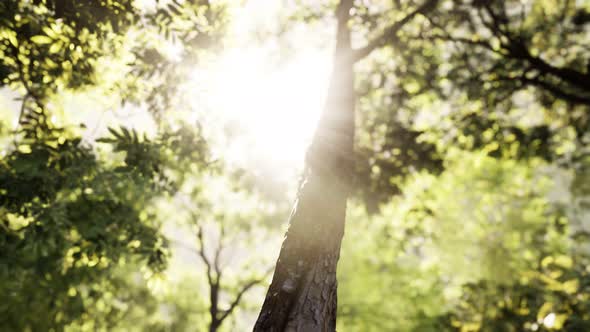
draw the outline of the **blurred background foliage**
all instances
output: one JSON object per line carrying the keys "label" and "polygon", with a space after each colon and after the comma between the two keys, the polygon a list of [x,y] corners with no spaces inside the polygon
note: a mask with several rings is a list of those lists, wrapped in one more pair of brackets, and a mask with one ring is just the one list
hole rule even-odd
{"label": "blurred background foliage", "polygon": [[[289,33],[300,30],[323,38],[317,47],[330,48],[331,17],[336,1],[294,1],[275,12],[273,28],[248,31],[249,40],[235,40],[228,27],[254,12],[234,11],[245,3],[200,0],[170,1],[130,1],[8,0],[0,2],[0,255],[0,331],[230,331],[251,329],[277,252],[297,179],[281,182],[267,177],[263,166],[247,167],[220,151],[227,135],[240,141],[240,134],[195,110],[195,99],[194,68],[222,55],[229,44],[273,42],[279,54],[296,53],[307,44],[288,40]],[[350,204],[339,272],[339,331],[590,331],[590,162],[589,153],[590,67],[590,3],[583,1],[529,0],[521,1],[431,0],[433,10],[420,14],[356,66],[357,116],[355,194]],[[418,7],[422,1],[355,1],[350,24],[357,48]],[[124,114],[130,109],[142,109],[146,124],[116,119],[108,130],[96,130],[102,114]]]}

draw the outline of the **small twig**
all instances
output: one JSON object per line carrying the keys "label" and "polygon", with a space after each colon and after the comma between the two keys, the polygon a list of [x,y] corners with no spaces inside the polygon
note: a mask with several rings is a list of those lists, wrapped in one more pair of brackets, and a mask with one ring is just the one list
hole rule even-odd
{"label": "small twig", "polygon": [[22,102],[18,117],[14,130],[14,132],[13,143],[16,148],[17,144],[17,133],[25,111],[27,102],[31,95],[27,90],[27,93],[23,96],[22,101]]}
{"label": "small twig", "polygon": [[219,317],[219,322],[221,322],[231,314],[239,304],[243,295],[250,289],[255,286],[263,282],[266,278],[275,268],[271,267],[265,273],[262,278],[253,279],[244,284],[227,310],[226,309],[220,318]]}
{"label": "small twig", "polygon": [[394,23],[385,29],[382,34],[372,40],[364,47],[359,49],[353,50],[353,61],[355,62],[364,58],[377,48],[383,46],[387,43],[395,43],[397,40],[397,32],[418,14],[423,14],[435,8],[439,0],[427,0],[426,2],[400,20]]}
{"label": "small twig", "polygon": [[205,264],[207,272],[207,278],[210,285],[210,286],[214,286],[218,282],[218,278],[217,277],[217,282],[214,280],[211,269],[212,265],[206,255],[202,229],[200,226],[197,226],[197,234],[198,244],[197,251],[203,263]]}
{"label": "small twig", "polygon": [[220,228],[219,243],[216,250],[214,260],[214,267],[218,277],[219,278],[221,274],[220,261],[220,257],[221,253],[224,248],[225,227],[221,223]]}

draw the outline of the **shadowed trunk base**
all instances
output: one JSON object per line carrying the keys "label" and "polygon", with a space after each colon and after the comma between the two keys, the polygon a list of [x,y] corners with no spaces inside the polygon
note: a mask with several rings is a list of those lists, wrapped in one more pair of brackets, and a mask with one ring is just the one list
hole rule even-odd
{"label": "shadowed trunk base", "polygon": [[307,181],[303,183],[300,192],[300,198],[297,202],[290,218],[290,226],[283,244],[272,283],[270,287],[254,331],[301,331],[312,332],[335,331],[337,304],[337,289],[336,270],[344,229],[347,189],[340,184],[334,183],[334,177],[324,179],[317,175],[309,175]]}

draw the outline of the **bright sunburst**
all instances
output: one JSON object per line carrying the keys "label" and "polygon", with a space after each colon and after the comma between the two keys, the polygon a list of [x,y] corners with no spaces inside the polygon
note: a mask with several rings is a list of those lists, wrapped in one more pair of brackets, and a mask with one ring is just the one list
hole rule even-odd
{"label": "bright sunburst", "polygon": [[[281,10],[281,3],[262,0],[249,0],[245,5],[236,7],[235,18],[228,30],[226,49],[206,63],[202,63],[190,73],[189,89],[201,91],[190,93],[195,111],[194,115],[200,119],[210,118],[209,124],[221,125],[221,129],[230,139],[224,141],[218,149],[224,160],[238,162],[241,166],[272,169],[275,176],[285,176],[287,172],[301,168],[305,150],[310,141],[322,108],[328,83],[328,78],[331,67],[331,49],[325,45],[325,31],[298,27],[281,37],[283,41],[288,40],[287,51],[273,35],[275,21]],[[265,31],[265,37],[260,37],[259,31]]]}
{"label": "bright sunburst", "polygon": [[197,85],[206,84],[207,88],[204,94],[207,98],[208,110],[224,123],[225,131],[235,137],[225,153],[229,159],[264,159],[273,163],[299,163],[316,125],[322,105],[326,88],[327,68],[326,58],[320,51],[304,51],[285,62],[278,64],[273,64],[268,51],[264,48],[238,48],[229,50],[216,61],[205,69],[195,69],[191,79]]}

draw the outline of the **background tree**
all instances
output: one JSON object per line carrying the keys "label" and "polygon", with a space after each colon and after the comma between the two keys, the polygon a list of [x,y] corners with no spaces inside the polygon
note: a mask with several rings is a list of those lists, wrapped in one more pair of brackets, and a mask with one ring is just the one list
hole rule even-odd
{"label": "background tree", "polygon": [[[226,178],[220,170],[214,168],[200,176],[201,182],[190,190],[191,194],[185,197],[187,220],[183,221],[184,227],[188,226],[190,236],[181,240],[180,245],[191,251],[203,267],[201,279],[205,278],[204,287],[208,296],[206,303],[208,320],[208,331],[218,331],[224,326],[225,330],[236,329],[227,322],[234,318],[239,309],[248,307],[250,294],[268,278],[271,266],[268,255],[261,255],[264,246],[268,246],[278,239],[273,221],[286,215],[285,210],[280,203],[266,198],[255,188],[245,185],[247,174],[237,174],[234,180]],[[234,173],[226,169],[226,173]]]}

